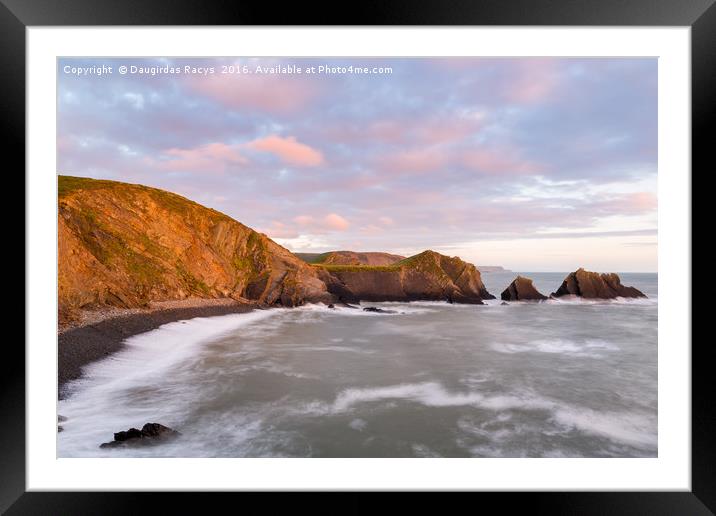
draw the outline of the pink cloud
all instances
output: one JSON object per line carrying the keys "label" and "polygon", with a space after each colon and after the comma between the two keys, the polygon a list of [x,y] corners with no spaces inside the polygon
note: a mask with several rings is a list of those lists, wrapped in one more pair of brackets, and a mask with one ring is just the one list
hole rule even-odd
{"label": "pink cloud", "polygon": [[211,143],[188,149],[172,148],[165,150],[164,155],[169,158],[165,160],[155,160],[151,158],[145,158],[146,162],[163,170],[176,171],[185,171],[190,170],[195,171],[222,172],[232,165],[244,165],[249,161],[237,151],[237,146],[228,145],[221,143]]}
{"label": "pink cloud", "polygon": [[534,58],[532,59],[520,60],[517,76],[511,81],[506,90],[506,95],[509,100],[522,103],[530,103],[537,102],[546,98],[555,90],[558,85],[558,74],[557,63],[552,59],[540,59]]}
{"label": "pink cloud", "polygon": [[293,218],[294,222],[301,226],[306,226],[310,225],[314,223],[314,218],[311,216],[306,215],[303,215],[299,216]]}
{"label": "pink cloud", "polygon": [[295,137],[290,137],[284,138],[274,135],[255,140],[247,144],[250,149],[267,152],[277,155],[283,162],[293,165],[305,167],[320,165],[325,161],[321,152],[309,146],[297,141]]}
{"label": "pink cloud", "polygon": [[637,192],[639,193],[634,193],[627,196],[628,201],[629,201],[634,209],[641,211],[647,211],[656,209],[658,204],[656,195],[652,193],[648,192]]}
{"label": "pink cloud", "polygon": [[340,231],[346,231],[350,226],[350,222],[342,216],[336,213],[330,213],[324,216],[303,215],[295,216],[292,220],[295,233],[306,234],[322,234],[327,232]]}
{"label": "pink cloud", "polygon": [[272,221],[270,226],[261,230],[261,232],[266,234],[271,238],[295,238],[299,236],[299,233],[293,228],[279,221]]}
{"label": "pink cloud", "polygon": [[657,209],[658,204],[656,195],[650,192],[635,192],[592,203],[591,207],[607,215],[612,214],[620,214],[629,215],[642,213],[652,211]]}
{"label": "pink cloud", "polygon": [[343,217],[335,213],[331,213],[324,218],[324,222],[328,228],[342,231],[347,229],[350,225],[348,221]]}
{"label": "pink cloud", "polygon": [[213,99],[230,108],[238,109],[247,108],[252,108],[274,113],[293,113],[306,106],[320,91],[318,84],[306,78],[293,76],[276,76],[260,74],[219,74],[206,77],[191,76],[187,81],[188,88]]}
{"label": "pink cloud", "polygon": [[438,148],[422,148],[397,152],[386,157],[382,160],[380,168],[385,171],[395,173],[418,172],[428,172],[440,169],[448,163],[448,156]]}

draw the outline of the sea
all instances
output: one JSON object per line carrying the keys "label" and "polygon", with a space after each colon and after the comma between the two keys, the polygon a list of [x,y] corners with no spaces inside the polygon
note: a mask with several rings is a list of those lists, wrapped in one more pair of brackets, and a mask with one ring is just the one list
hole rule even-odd
{"label": "sea", "polygon": [[[58,413],[66,418],[58,435],[58,457],[657,457],[657,317],[658,287],[657,274],[621,273],[622,283],[642,290],[649,298],[596,301],[563,298],[539,303],[517,302],[502,305],[498,295],[515,276],[515,272],[483,273],[486,288],[499,298],[482,305],[453,305],[441,302],[367,303],[396,313],[374,313],[348,308],[311,305],[293,309],[274,309],[174,322],[127,340],[124,350],[84,369],[84,377],[69,385],[70,396],[58,402]],[[144,448],[98,448],[118,431],[156,421],[182,433],[175,441]],[[555,292],[567,273],[525,273],[542,293]]]}

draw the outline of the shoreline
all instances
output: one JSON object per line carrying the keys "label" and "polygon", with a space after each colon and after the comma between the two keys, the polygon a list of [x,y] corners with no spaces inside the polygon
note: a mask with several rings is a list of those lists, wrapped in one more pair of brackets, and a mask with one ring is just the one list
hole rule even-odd
{"label": "shoreline", "polygon": [[132,309],[88,312],[86,320],[78,326],[64,328],[58,331],[57,359],[58,369],[58,399],[63,399],[67,396],[66,386],[68,382],[78,379],[82,376],[82,368],[91,363],[109,356],[123,349],[125,340],[130,337],[153,330],[167,323],[187,319],[225,315],[237,313],[247,313],[259,308],[256,304],[239,302],[234,300],[192,300],[188,302],[157,303],[148,309],[140,310]]}

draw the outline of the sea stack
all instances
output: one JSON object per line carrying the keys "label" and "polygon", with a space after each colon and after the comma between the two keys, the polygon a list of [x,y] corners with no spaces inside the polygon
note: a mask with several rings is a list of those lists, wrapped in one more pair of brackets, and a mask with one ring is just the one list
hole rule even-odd
{"label": "sea stack", "polygon": [[535,288],[531,279],[524,277],[518,275],[501,294],[501,299],[504,301],[540,301],[548,298],[542,294]]}
{"label": "sea stack", "polygon": [[599,273],[587,271],[580,267],[578,270],[569,274],[564,280],[562,284],[556,292],[552,293],[552,297],[560,297],[570,295],[593,299],[612,299],[618,297],[633,298],[648,297],[637,289],[633,287],[629,287],[622,285],[619,277],[616,273]]}

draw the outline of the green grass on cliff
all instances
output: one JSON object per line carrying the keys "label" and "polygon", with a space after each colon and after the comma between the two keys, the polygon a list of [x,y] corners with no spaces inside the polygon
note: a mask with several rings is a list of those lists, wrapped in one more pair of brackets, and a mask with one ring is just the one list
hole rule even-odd
{"label": "green grass on cliff", "polygon": [[294,253],[297,257],[309,264],[320,264],[324,262],[333,252],[327,252],[325,253]]}
{"label": "green grass on cliff", "polygon": [[101,190],[106,190],[110,191],[119,198],[129,198],[135,192],[140,191],[150,195],[161,206],[166,209],[187,216],[197,209],[214,216],[216,220],[230,221],[241,224],[225,214],[195,202],[180,195],[161,189],[149,187],[143,185],[113,181],[62,175],[58,175],[58,198],[61,199],[73,193],[82,191]]}
{"label": "green grass on cliff", "polygon": [[381,271],[395,271],[400,269],[400,267],[396,265],[377,266],[373,265],[341,265],[317,263],[312,263],[312,267],[321,268],[329,271],[342,272],[346,272]]}
{"label": "green grass on cliff", "polygon": [[98,180],[94,179],[70,176],[58,175],[57,179],[58,189],[58,197],[62,198],[71,193],[82,190],[90,190],[114,187],[114,186],[123,184],[107,180]]}

